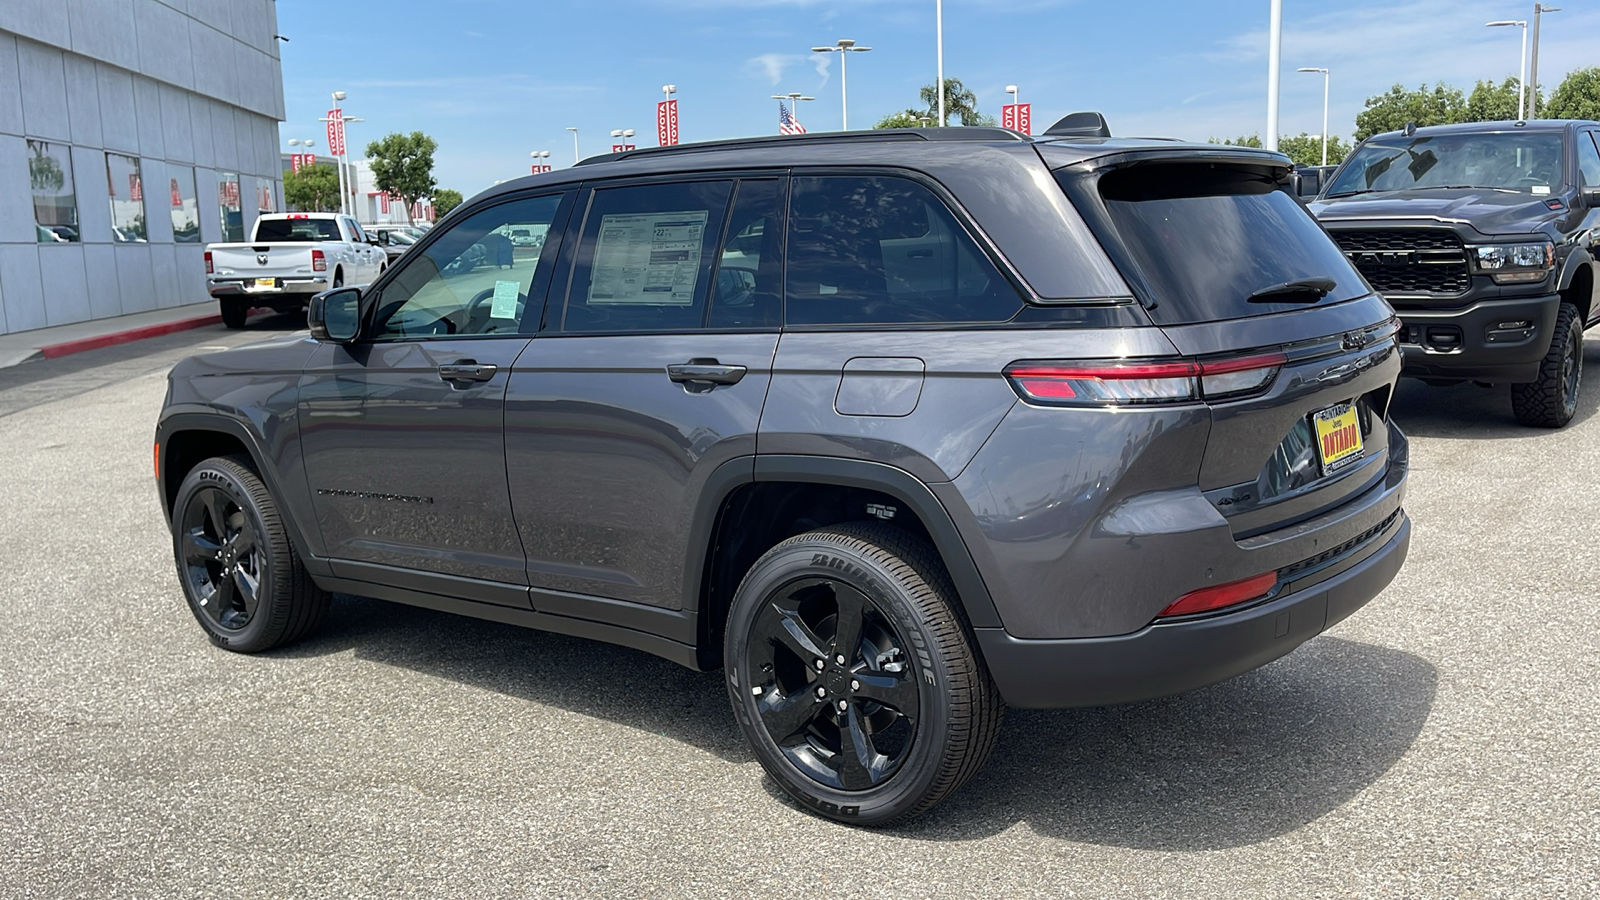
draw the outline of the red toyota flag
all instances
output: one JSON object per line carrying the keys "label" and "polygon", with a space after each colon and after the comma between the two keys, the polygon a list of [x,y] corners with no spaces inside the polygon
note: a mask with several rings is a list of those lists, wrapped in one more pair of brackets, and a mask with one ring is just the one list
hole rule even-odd
{"label": "red toyota flag", "polygon": [[183,203],[178,180],[174,178],[170,180],[170,193],[171,205],[174,207],[181,207]]}
{"label": "red toyota flag", "polygon": [[328,110],[327,136],[330,154],[334,156],[342,156],[345,151],[345,145],[344,123],[342,117],[342,109],[336,108]]}
{"label": "red toyota flag", "polygon": [[658,145],[663,146],[673,146],[679,144],[677,100],[665,100],[658,102]]}

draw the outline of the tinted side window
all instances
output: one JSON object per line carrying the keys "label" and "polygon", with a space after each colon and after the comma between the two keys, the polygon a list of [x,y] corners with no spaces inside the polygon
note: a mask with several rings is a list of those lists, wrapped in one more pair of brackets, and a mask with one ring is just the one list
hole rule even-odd
{"label": "tinted side window", "polygon": [[1022,308],[1021,298],[983,254],[947,207],[927,187],[897,177],[811,176],[792,179],[788,232],[785,322],[800,325],[863,324],[968,323],[1006,321]]}
{"label": "tinted side window", "polygon": [[771,328],[777,326],[781,317],[782,265],[781,261],[782,231],[783,182],[774,179],[740,181],[719,256],[709,322],[710,328]]}
{"label": "tinted side window", "polygon": [[[534,289],[541,267],[550,265],[540,246],[518,246],[504,234],[514,228],[548,230],[560,207],[561,194],[516,200],[490,207],[458,221],[421,251],[409,251],[403,259],[401,271],[382,291],[375,335],[380,341],[435,336],[531,332],[537,329],[543,292]],[[531,294],[539,293],[526,315]]]}
{"label": "tinted side window", "polygon": [[594,190],[577,250],[561,330],[568,333],[688,330],[703,327],[715,253],[732,191],[731,181],[639,185]]}
{"label": "tinted side window", "polygon": [[1578,152],[1580,169],[1585,187],[1600,187],[1600,155],[1597,151],[1593,131],[1578,135]]}

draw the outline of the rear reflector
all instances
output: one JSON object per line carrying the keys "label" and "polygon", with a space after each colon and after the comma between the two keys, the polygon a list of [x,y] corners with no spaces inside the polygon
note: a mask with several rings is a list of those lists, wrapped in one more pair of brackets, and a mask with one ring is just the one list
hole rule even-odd
{"label": "rear reflector", "polygon": [[205,274],[213,274],[213,257],[211,251],[206,251],[204,254]]}
{"label": "rear reflector", "polygon": [[319,249],[312,249],[312,265],[313,271],[323,272],[327,270],[327,265],[325,255],[323,251]]}
{"label": "rear reflector", "polygon": [[1004,372],[1022,398],[1049,405],[1098,407],[1109,406],[1191,402],[1203,399],[1234,397],[1263,390],[1272,382],[1287,357],[1280,352],[1204,361],[1150,361],[1028,362],[1013,364]]}
{"label": "rear reflector", "polygon": [[1157,618],[1207,612],[1261,598],[1270,593],[1278,585],[1275,571],[1243,580],[1201,589],[1184,595],[1161,612]]}

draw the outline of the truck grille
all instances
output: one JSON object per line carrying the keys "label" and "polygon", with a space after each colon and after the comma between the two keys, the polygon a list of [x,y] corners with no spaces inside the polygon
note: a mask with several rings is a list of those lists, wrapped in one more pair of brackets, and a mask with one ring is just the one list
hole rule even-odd
{"label": "truck grille", "polygon": [[1331,234],[1349,259],[1376,290],[1382,294],[1411,295],[1457,296],[1466,292],[1471,284],[1466,253],[1460,238],[1449,229],[1394,229],[1390,230],[1330,230]]}

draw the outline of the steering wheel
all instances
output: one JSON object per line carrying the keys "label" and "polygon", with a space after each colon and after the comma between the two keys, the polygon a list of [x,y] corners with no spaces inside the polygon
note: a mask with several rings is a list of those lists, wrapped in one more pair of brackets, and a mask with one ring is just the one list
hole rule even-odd
{"label": "steering wheel", "polygon": [[1518,186],[1540,186],[1549,184],[1548,179],[1533,175],[1525,175],[1516,179],[1514,183]]}
{"label": "steering wheel", "polygon": [[[479,310],[485,302],[492,299],[496,289],[490,288],[481,291],[474,295],[467,303],[464,310],[465,318],[469,324],[477,318]],[[510,319],[501,319],[497,321],[511,322],[514,328],[521,321],[525,306],[525,297],[519,290],[514,316]],[[495,321],[492,316],[487,318],[491,321]]]}

